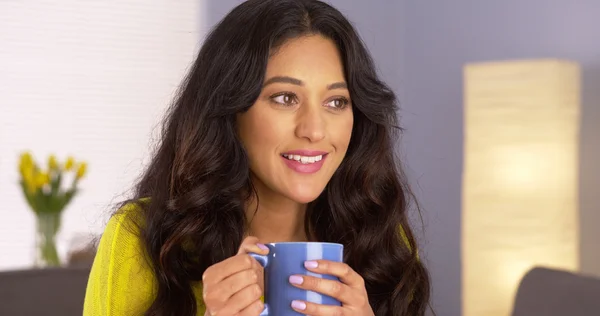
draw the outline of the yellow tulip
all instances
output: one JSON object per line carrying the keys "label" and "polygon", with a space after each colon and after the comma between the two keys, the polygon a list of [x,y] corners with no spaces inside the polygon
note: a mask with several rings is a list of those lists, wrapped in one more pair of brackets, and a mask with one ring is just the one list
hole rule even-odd
{"label": "yellow tulip", "polygon": [[81,179],[86,173],[87,168],[87,164],[85,162],[81,162],[79,166],[77,171],[76,176],[77,179]]}
{"label": "yellow tulip", "polygon": [[40,173],[38,173],[35,177],[35,186],[36,188],[40,188],[49,183],[50,181],[50,179],[48,173],[42,172]]}
{"label": "yellow tulip", "polygon": [[19,168],[20,173],[22,177],[24,177],[28,174],[32,174],[34,171],[34,169],[32,165],[21,165]]}
{"label": "yellow tulip", "polygon": [[20,161],[19,170],[22,175],[27,171],[25,170],[33,169],[34,164],[33,159],[30,153],[26,152],[22,154],[21,153]]}
{"label": "yellow tulip", "polygon": [[33,160],[32,156],[29,152],[25,152],[21,154],[20,160],[22,163],[25,162],[32,162]]}
{"label": "yellow tulip", "polygon": [[66,162],[65,165],[65,170],[69,171],[70,170],[74,167],[75,162],[73,157],[68,157]]}
{"label": "yellow tulip", "polygon": [[32,193],[36,190],[36,186],[33,168],[29,168],[24,171],[23,176],[23,181],[28,192]]}
{"label": "yellow tulip", "polygon": [[50,170],[57,170],[58,168],[58,163],[55,156],[54,155],[50,155],[48,159],[48,166]]}

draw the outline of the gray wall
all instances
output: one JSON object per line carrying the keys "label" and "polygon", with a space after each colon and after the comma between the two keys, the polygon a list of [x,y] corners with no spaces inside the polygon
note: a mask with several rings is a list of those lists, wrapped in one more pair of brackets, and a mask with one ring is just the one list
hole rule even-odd
{"label": "gray wall", "polygon": [[[600,233],[593,230],[600,222],[600,207],[594,194],[600,186],[600,109],[600,38],[600,22],[596,22],[600,12],[600,0],[573,0],[555,1],[541,0],[469,1],[465,0],[443,1],[329,0],[355,24],[377,63],[382,76],[400,96],[402,124],[407,129],[402,142],[402,153],[422,208],[425,229],[422,233],[421,242],[425,248],[423,254],[432,275],[434,289],[433,304],[438,315],[457,316],[461,313],[460,295],[461,291],[460,224],[462,156],[462,65],[468,62],[500,59],[554,57],[573,59],[583,64],[584,76],[581,158],[581,186],[582,262],[583,270],[600,275],[600,247],[594,247],[593,242],[600,239]],[[241,0],[209,0],[207,4],[208,26],[213,25]]]}
{"label": "gray wall", "polygon": [[581,62],[583,67],[583,104],[581,154],[581,183],[582,267],[584,271],[600,275],[600,248],[593,243],[600,240],[597,226],[600,222],[600,211],[596,196],[600,185],[600,106],[600,4],[598,0],[573,0],[563,1],[531,0],[477,1],[456,0],[452,1],[404,1],[405,33],[403,45],[405,62],[403,78],[405,92],[403,102],[406,112],[404,124],[408,131],[406,139],[409,165],[419,173],[419,182],[422,188],[421,197],[429,225],[426,237],[429,242],[427,249],[433,273],[436,296],[435,306],[441,315],[460,315],[460,276],[459,263],[461,162],[462,158],[462,64],[474,61],[550,57],[567,58]]}

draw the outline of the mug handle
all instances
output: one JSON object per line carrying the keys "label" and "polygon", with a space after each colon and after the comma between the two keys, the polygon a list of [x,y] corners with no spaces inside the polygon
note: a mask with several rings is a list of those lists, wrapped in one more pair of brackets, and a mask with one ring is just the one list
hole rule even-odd
{"label": "mug handle", "polygon": [[[262,255],[250,252],[249,255],[259,262],[260,265],[265,269],[268,265],[269,259],[268,261],[268,256],[264,255]],[[259,316],[268,316],[269,314],[269,308],[267,303],[265,302],[263,311],[261,312]]]}
{"label": "mug handle", "polygon": [[259,262],[263,268],[266,268],[268,264],[268,256],[264,255],[262,255],[250,252],[249,255]]}

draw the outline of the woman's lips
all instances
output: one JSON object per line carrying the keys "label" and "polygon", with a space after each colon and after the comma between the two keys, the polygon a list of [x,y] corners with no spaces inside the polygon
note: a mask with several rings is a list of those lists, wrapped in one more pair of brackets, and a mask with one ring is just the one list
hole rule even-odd
{"label": "woman's lips", "polygon": [[293,151],[287,152],[281,155],[281,157],[289,168],[299,173],[310,174],[318,172],[322,167],[324,163],[327,156],[327,152],[319,151],[297,150]]}

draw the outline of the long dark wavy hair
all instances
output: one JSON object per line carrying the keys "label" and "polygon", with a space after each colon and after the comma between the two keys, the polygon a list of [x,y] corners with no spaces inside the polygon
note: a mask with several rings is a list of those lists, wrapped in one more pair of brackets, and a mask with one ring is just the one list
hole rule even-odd
{"label": "long dark wavy hair", "polygon": [[320,196],[308,205],[305,220],[306,233],[311,240],[341,243],[345,246],[345,261],[364,278],[371,305],[376,315],[423,315],[429,305],[430,287],[428,273],[418,258],[417,246],[406,215],[413,197],[395,157],[394,145],[400,130],[397,123],[395,95],[377,76],[372,59],[354,28],[340,12],[324,2],[310,0],[249,0],[236,7],[210,32],[166,117],[153,159],[137,185],[132,201],[138,201],[140,208],[140,237],[158,282],[157,296],[145,315],[195,315],[198,307],[192,288],[208,267],[236,254],[247,228],[245,206],[254,191],[251,181],[248,157],[236,133],[236,114],[249,110],[260,94],[269,57],[286,40],[305,35],[317,34],[332,40],[339,50],[353,105],[354,124],[350,144],[345,158]]}

